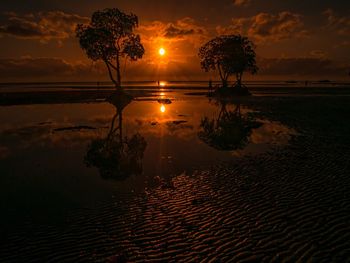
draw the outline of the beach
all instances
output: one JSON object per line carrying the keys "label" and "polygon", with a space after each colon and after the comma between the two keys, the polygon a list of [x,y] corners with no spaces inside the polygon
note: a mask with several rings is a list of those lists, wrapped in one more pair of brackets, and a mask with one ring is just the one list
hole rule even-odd
{"label": "beach", "polygon": [[[206,90],[131,90],[137,100],[123,108],[125,133],[129,136],[136,130],[146,139],[147,147],[142,156],[143,172],[134,172],[126,178],[100,178],[102,165],[86,166],[83,160],[91,141],[105,137],[116,109],[103,101],[112,91],[67,92],[2,94],[0,101],[1,109],[0,157],[1,171],[1,207],[2,208],[0,262],[265,262],[350,262],[350,125],[347,120],[350,113],[350,89],[345,87],[304,89],[267,87],[252,89],[253,96],[236,98],[224,103],[211,101],[205,96]],[[242,113],[238,118],[245,126],[244,138],[228,150],[222,151],[213,136],[200,129],[204,117],[216,121],[221,112],[236,113],[238,104]],[[6,115],[17,116],[17,121],[8,121]],[[169,99],[171,104],[166,104],[164,99]]]}

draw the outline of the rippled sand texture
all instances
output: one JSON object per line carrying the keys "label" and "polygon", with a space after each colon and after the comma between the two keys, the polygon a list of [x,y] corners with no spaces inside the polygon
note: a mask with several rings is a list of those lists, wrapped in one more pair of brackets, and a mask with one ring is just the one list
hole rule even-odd
{"label": "rippled sand texture", "polygon": [[[349,125],[343,122],[349,111],[350,99],[304,98],[297,99],[287,98],[280,100],[265,98],[258,101],[245,101],[247,105],[266,110],[265,115],[288,124],[299,132],[288,147],[277,149],[269,153],[253,157],[236,158],[232,163],[207,170],[197,171],[193,176],[183,175],[174,178],[172,184],[163,182],[157,188],[148,190],[145,194],[134,197],[130,200],[128,196],[115,198],[93,211],[82,211],[70,216],[69,221],[59,228],[40,226],[23,235],[26,226],[12,233],[8,233],[0,249],[1,261],[52,262],[72,261],[77,262],[157,262],[346,262],[350,262],[350,170]],[[301,116],[301,110],[293,110],[298,107],[305,107]],[[310,108],[311,100],[314,108]]]}

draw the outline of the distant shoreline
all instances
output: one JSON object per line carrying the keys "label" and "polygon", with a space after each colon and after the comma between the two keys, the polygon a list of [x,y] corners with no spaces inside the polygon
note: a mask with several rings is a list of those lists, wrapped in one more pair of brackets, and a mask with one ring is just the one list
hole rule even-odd
{"label": "distant shoreline", "polygon": [[[109,81],[51,81],[53,82],[48,81],[42,82],[38,81],[28,82],[12,82],[0,82],[0,89],[4,87],[12,86],[36,86],[59,87],[65,87],[69,86],[74,87],[82,87],[86,88],[93,87],[109,87],[113,88],[113,84]],[[350,81],[340,80],[328,80],[267,80],[251,81],[253,80],[244,81],[245,85],[258,86],[264,85],[295,86],[302,86],[300,87],[318,85],[322,86],[333,85],[345,85],[350,86]],[[167,87],[168,86],[175,87],[188,85],[192,87],[208,87],[208,80],[191,80],[187,81],[167,80],[160,80],[160,81],[165,83]],[[150,87],[158,87],[158,80],[147,80],[145,81],[125,81],[121,84],[128,88],[133,87],[143,87],[141,86]],[[215,87],[215,85],[220,85],[221,81],[213,81],[212,83]]]}
{"label": "distant shoreline", "polygon": [[[116,90],[112,87],[91,88],[82,86],[78,88],[72,88],[68,87],[62,88],[56,87],[36,89],[34,88],[0,88],[0,106],[26,105],[41,104],[54,104],[77,103],[96,103],[103,102]],[[272,86],[249,87],[249,89],[254,96],[274,97],[303,96],[350,96],[350,85],[346,86],[334,87],[310,87],[280,86],[270,87]],[[167,92],[169,95],[173,91],[179,94],[197,96],[206,96],[210,90],[206,87],[190,87],[186,86],[178,87],[174,86],[158,87],[153,86],[141,87],[126,87],[125,90],[137,99],[152,99],[156,100],[159,96],[159,92]]]}

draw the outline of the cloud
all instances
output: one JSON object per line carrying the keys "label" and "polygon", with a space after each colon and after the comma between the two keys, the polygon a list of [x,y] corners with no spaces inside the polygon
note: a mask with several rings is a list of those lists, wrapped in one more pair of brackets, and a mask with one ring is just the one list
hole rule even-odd
{"label": "cloud", "polygon": [[233,18],[231,25],[227,27],[223,27],[219,26],[216,29],[219,34],[241,34],[246,35],[253,39],[257,42],[264,42],[271,41],[275,42],[287,39],[302,37],[304,37],[307,35],[307,31],[305,30],[301,15],[293,13],[286,11],[275,14],[277,15],[266,13],[260,13],[254,16],[245,18]]}
{"label": "cloud", "polygon": [[248,6],[251,2],[251,0],[234,0],[233,2],[235,6]]}
{"label": "cloud", "polygon": [[60,58],[42,58],[22,57],[24,58],[14,59],[11,58],[7,59],[0,59],[0,79],[3,81],[15,80],[16,81],[21,80],[60,79],[65,80],[65,78],[69,80],[78,78],[82,79],[87,76],[91,77],[95,77],[103,73],[101,66],[94,67],[90,64],[86,64],[82,62],[71,63],[64,60]]}
{"label": "cloud", "polygon": [[277,76],[275,75],[288,76],[315,76],[322,77],[326,76],[335,77],[333,76],[342,77],[346,77],[349,69],[349,65],[342,64],[331,60],[323,58],[308,57],[302,58],[258,58],[258,64],[260,65],[260,69],[259,74],[264,75],[270,75]]}
{"label": "cloud", "polygon": [[188,40],[192,42],[198,42],[199,39],[201,39],[207,35],[207,30],[203,27],[198,25],[194,19],[186,17],[173,22],[168,23],[159,21],[154,21],[149,23],[145,23],[139,27],[139,31],[143,38],[147,40],[152,40],[162,38],[163,40],[176,41],[183,41]]}
{"label": "cloud", "polygon": [[340,35],[349,36],[350,34],[350,16],[341,17],[336,15],[332,9],[328,9],[322,13],[327,17],[328,23],[328,27],[336,32]]}
{"label": "cloud", "polygon": [[0,159],[4,159],[10,155],[10,151],[8,147],[0,146]]}
{"label": "cloud", "polygon": [[[83,62],[69,62],[61,58],[54,58],[44,57],[40,58],[26,57],[21,58],[10,58],[0,59],[0,82],[17,81],[15,82],[27,81],[109,81],[107,69],[103,63],[99,63],[93,64],[89,61]],[[200,70],[198,57],[194,56],[183,62],[170,60],[168,64],[160,68],[156,64],[152,63],[148,60],[144,60],[133,63],[127,63],[126,70],[122,67],[123,80],[152,80],[165,79],[180,80],[203,79],[207,74]]]}
{"label": "cloud", "polygon": [[70,37],[74,34],[76,24],[81,23],[85,23],[89,21],[89,19],[75,14],[70,14],[59,11],[52,11],[48,12],[42,12],[31,14],[20,15],[12,12],[10,13],[6,13],[2,23],[0,23],[0,35],[5,35],[23,39],[36,39],[45,42],[54,39],[59,41]]}
{"label": "cloud", "polygon": [[182,29],[178,27],[174,26],[176,25],[171,24],[166,28],[164,33],[164,37],[169,38],[183,37],[187,35],[191,35],[195,34],[195,30],[191,28],[189,29]]}
{"label": "cloud", "polygon": [[[189,17],[186,17],[178,20],[169,22],[155,21],[143,22],[137,30],[137,33],[141,35],[142,42],[144,45],[146,52],[142,60],[141,64],[145,63],[149,65],[145,66],[153,71],[152,75],[159,75],[161,70],[165,67],[171,75],[178,70],[174,69],[170,70],[170,66],[173,64],[179,65],[179,69],[183,69],[186,62],[188,62],[188,57],[196,56],[199,48],[202,44],[209,40],[210,36],[206,28],[200,25],[193,19]],[[158,52],[161,47],[166,50],[166,55],[162,58],[160,57]]]}
{"label": "cloud", "polygon": [[350,45],[350,41],[346,40],[344,41],[343,41],[334,45],[334,48],[345,47],[349,47]]}
{"label": "cloud", "polygon": [[167,64],[160,66],[155,62],[151,60],[145,60],[134,63],[130,63],[125,74],[125,79],[132,80],[142,79],[143,80],[177,80],[181,81],[192,80],[202,80],[208,78],[208,74],[200,69],[200,63],[197,55],[196,55],[186,57],[184,61],[174,60],[169,60]]}
{"label": "cloud", "polygon": [[[72,63],[59,58],[37,58],[26,57],[17,59],[0,59],[0,82],[17,81],[15,82],[27,81],[109,81],[107,70],[103,64],[99,63],[94,66],[89,62],[78,62]],[[321,78],[344,77],[346,79],[350,65],[345,63],[345,64],[325,58],[323,52],[315,50],[310,57],[290,58],[258,58],[257,61],[260,70],[257,78],[263,78],[266,76],[279,76],[283,78],[310,76]],[[200,69],[200,65],[197,57],[195,55],[188,57],[186,61],[181,62],[177,61],[171,61],[164,67],[159,68],[155,65],[146,60],[128,64],[126,71],[123,71],[123,80],[190,80],[202,80],[207,79],[214,75],[209,75]]]}
{"label": "cloud", "polygon": [[327,53],[321,50],[312,50],[310,53],[310,54],[312,57],[321,58],[325,58],[327,57]]}

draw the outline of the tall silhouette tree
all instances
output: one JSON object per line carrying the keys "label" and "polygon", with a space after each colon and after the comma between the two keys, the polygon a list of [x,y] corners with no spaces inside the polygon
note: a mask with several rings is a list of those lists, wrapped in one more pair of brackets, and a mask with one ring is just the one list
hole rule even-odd
{"label": "tall silhouette tree", "polygon": [[255,44],[246,37],[242,37],[241,35],[222,35],[211,40],[201,47],[199,51],[199,55],[201,66],[205,71],[218,70],[219,75],[222,82],[223,88],[228,86],[229,77],[234,75],[236,79],[235,87],[242,88],[242,79],[244,72],[249,72],[253,74],[257,73],[258,69],[256,62]]}
{"label": "tall silhouette tree", "polygon": [[134,29],[138,26],[138,17],[133,14],[126,14],[115,8],[111,9],[105,9],[102,11],[97,11],[93,13],[91,20],[89,24],[78,24],[76,28],[76,35],[79,40],[80,46],[85,52],[88,57],[94,61],[100,60],[104,62],[108,70],[109,76],[112,81],[115,85],[117,89],[121,89],[121,58],[133,60],[134,61],[141,59],[145,51],[139,35],[133,33]]}

